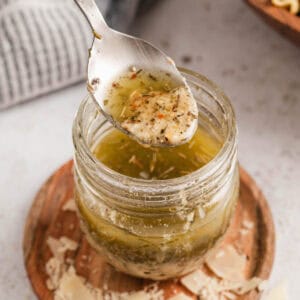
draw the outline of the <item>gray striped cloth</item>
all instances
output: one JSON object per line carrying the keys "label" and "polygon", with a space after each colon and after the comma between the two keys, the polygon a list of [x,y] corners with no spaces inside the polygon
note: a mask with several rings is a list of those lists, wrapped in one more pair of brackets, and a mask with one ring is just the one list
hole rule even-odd
{"label": "gray striped cloth", "polygon": [[[75,83],[84,79],[86,70],[88,52],[92,39],[91,31],[87,22],[73,0],[0,0],[0,110],[19,103]],[[135,14],[139,0],[98,0],[99,7],[108,20],[108,23],[116,29],[124,31]]]}

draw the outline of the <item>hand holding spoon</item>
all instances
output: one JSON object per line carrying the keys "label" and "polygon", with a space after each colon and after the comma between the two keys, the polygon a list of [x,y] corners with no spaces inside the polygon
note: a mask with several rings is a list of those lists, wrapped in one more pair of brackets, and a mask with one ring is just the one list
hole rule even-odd
{"label": "hand holding spoon", "polygon": [[[189,88],[172,60],[161,51],[142,39],[136,38],[119,32],[109,28],[105,21],[94,0],[74,0],[83,12],[87,19],[94,33],[94,38],[90,54],[88,65],[88,88],[94,99],[97,103],[102,112],[111,123],[116,127],[140,142],[154,146],[174,146],[185,143],[191,139],[197,128],[198,122],[198,112],[196,103]],[[174,90],[168,96],[168,93],[153,93],[148,95],[148,100],[143,102],[146,107],[142,107],[143,117],[136,122],[120,122],[107,108],[104,103],[108,92],[111,88],[112,84],[117,77],[127,72],[132,67],[153,72],[159,71],[168,74],[176,84],[178,88]],[[164,115],[159,111],[160,109],[164,109]],[[155,120],[150,124],[147,120]],[[161,115],[166,116],[162,121]],[[177,106],[173,103],[177,102]]]}

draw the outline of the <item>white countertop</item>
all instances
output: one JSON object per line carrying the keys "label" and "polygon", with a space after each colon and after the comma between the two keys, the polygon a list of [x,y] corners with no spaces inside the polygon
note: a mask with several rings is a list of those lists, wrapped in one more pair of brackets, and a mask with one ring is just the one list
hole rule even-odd
{"label": "white countertop", "polygon": [[[144,17],[137,21],[133,29],[136,33],[164,49],[177,63],[202,73],[222,87],[231,99],[237,114],[239,129],[239,157],[241,163],[257,181],[269,201],[275,221],[277,238],[275,263],[270,284],[273,285],[282,280],[286,280],[288,284],[289,299],[298,299],[300,294],[300,286],[297,279],[300,268],[300,200],[300,50],[284,39],[263,23],[242,1],[230,0],[222,1],[198,0],[166,0],[160,2]],[[0,299],[35,299],[24,270],[21,244],[25,219],[33,198],[40,186],[54,170],[72,156],[71,127],[74,114],[85,93],[85,85],[81,84],[19,106],[0,112],[0,267]]]}

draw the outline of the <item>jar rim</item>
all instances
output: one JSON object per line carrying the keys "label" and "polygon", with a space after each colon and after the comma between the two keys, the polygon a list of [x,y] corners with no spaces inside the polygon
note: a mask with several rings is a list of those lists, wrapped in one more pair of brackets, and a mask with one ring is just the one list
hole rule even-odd
{"label": "jar rim", "polygon": [[233,149],[236,149],[237,139],[237,132],[235,114],[231,102],[222,90],[214,83],[204,76],[186,68],[178,67],[183,76],[188,75],[199,80],[208,86],[214,92],[215,96],[222,108],[228,128],[227,133],[221,148],[213,159],[203,166],[196,170],[188,174],[182,176],[169,179],[148,179],[136,178],[125,175],[113,170],[97,159],[91,150],[84,138],[80,139],[79,146],[76,137],[78,129],[77,125],[82,123],[85,101],[81,103],[75,118],[73,129],[73,142],[75,147],[80,146],[91,163],[95,166],[97,170],[101,172],[101,178],[111,183],[115,182],[119,188],[120,184],[123,188],[134,187],[134,191],[139,192],[145,190],[150,191],[152,186],[154,191],[159,188],[161,193],[167,192],[178,191],[195,182],[204,181],[217,171],[224,158],[229,157]]}

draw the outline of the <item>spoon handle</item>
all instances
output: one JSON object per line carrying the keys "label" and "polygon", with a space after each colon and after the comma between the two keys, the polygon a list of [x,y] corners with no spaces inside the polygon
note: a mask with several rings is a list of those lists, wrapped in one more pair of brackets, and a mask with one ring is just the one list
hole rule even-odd
{"label": "spoon handle", "polygon": [[101,34],[109,28],[102,14],[99,9],[94,0],[75,0],[75,2],[82,11],[89,23],[95,33],[100,34]]}

